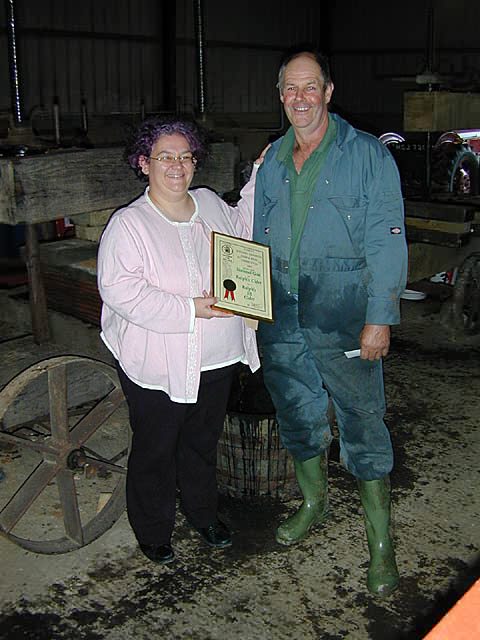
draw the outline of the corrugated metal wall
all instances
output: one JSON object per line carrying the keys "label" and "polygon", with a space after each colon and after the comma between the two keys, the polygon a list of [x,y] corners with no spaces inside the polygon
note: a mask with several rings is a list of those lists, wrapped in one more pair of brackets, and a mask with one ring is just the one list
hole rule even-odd
{"label": "corrugated metal wall", "polygon": [[[139,112],[143,100],[147,110],[164,109],[164,93],[162,81],[164,50],[161,38],[164,16],[163,3],[150,0],[80,0],[44,0],[40,2],[29,0],[14,0],[23,108],[26,116],[39,106],[48,107],[56,96],[63,112],[80,113],[82,99],[86,100],[89,112],[101,114]],[[1,110],[10,109],[8,93],[8,71],[6,51],[6,31],[2,30],[0,46],[2,51],[0,58]],[[5,2],[0,7],[1,24],[6,25]]]}
{"label": "corrugated metal wall", "polygon": [[[427,10],[433,0],[407,0],[393,4],[378,0],[361,3],[355,0],[332,3],[325,0],[248,0],[233,3],[216,0],[203,0],[206,70],[206,106],[209,113],[236,121],[243,114],[245,124],[274,126],[279,110],[276,76],[281,53],[289,46],[300,41],[312,41],[320,44],[331,56],[335,85],[334,102],[339,109],[381,129],[401,125],[403,90],[422,89],[412,82],[395,81],[392,76],[416,75],[424,66],[427,41]],[[82,97],[86,101],[89,113],[101,115],[140,113],[142,101],[146,112],[173,110],[196,112],[198,105],[198,92],[194,10],[195,0],[75,0],[13,0],[16,7],[23,107],[27,116],[41,104],[47,109],[57,95],[63,113],[79,114]],[[480,4],[465,0],[438,0],[434,1],[438,71],[445,73],[480,74],[480,50],[478,38]],[[5,19],[5,3],[0,3],[0,110],[10,110]]]}
{"label": "corrugated metal wall", "polygon": [[[480,21],[480,4],[461,0],[407,0],[393,4],[378,0],[360,3],[356,0],[345,0],[341,3],[314,2],[306,0],[249,0],[234,4],[203,0],[206,52],[207,106],[210,113],[274,113],[278,108],[278,94],[275,89],[276,75],[281,54],[290,45],[303,41],[315,42],[330,54],[335,85],[334,102],[336,108],[373,130],[382,131],[389,127],[401,129],[404,90],[424,90],[413,79],[426,65],[428,39],[428,9],[433,8],[436,71],[457,74],[455,86],[459,87],[463,76],[477,77],[477,88],[480,75],[480,50],[478,32]],[[178,54],[177,85],[178,105],[184,109],[196,109],[195,49],[192,0],[178,1],[177,32],[177,48]]]}
{"label": "corrugated metal wall", "polygon": [[[354,0],[345,0],[331,12],[332,53],[331,58],[335,85],[334,102],[349,114],[354,114],[372,129],[385,131],[389,128],[402,128],[403,96],[405,91],[425,91],[427,86],[415,84],[415,76],[426,67],[429,36],[433,35],[434,55],[434,70],[445,76],[452,74],[450,89],[463,89],[476,87],[476,91],[480,91],[480,40],[478,36],[478,26],[480,22],[480,3],[472,3],[467,0],[404,0],[393,5],[377,0],[371,0],[367,3],[359,3]],[[429,8],[433,8],[433,34],[428,28]]]}
{"label": "corrugated metal wall", "polygon": [[[283,51],[297,42],[319,40],[322,1],[296,0],[293,12],[291,0],[246,0],[236,3],[225,3],[203,0],[204,28],[206,59],[206,84],[207,110],[211,113],[276,113],[278,109],[278,93],[275,88],[279,60]],[[179,108],[186,110],[196,109],[198,100],[196,86],[196,55],[194,13],[192,0],[178,0],[177,5],[177,87]]]}

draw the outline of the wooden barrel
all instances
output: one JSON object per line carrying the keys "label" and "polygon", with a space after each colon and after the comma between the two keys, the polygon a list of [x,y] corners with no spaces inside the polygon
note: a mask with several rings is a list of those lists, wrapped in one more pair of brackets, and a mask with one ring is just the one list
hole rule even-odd
{"label": "wooden barrel", "polygon": [[233,497],[269,497],[286,500],[298,494],[298,487],[295,476],[292,458],[281,445],[277,421],[274,414],[251,414],[229,411],[226,416],[224,430],[219,442],[217,460],[217,476],[219,491]]}

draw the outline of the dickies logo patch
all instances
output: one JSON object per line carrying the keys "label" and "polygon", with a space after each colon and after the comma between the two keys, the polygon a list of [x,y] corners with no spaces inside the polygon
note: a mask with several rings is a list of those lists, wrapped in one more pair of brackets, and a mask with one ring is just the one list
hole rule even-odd
{"label": "dickies logo patch", "polygon": [[400,227],[396,226],[390,228],[390,233],[394,235],[398,235],[402,233],[402,231]]}

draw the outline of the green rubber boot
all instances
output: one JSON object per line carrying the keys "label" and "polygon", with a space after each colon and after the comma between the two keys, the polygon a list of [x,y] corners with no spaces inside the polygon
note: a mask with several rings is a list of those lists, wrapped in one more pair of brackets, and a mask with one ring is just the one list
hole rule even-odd
{"label": "green rubber boot", "polygon": [[399,580],[399,575],[396,563],[394,549],[390,531],[390,491],[389,480],[388,476],[379,480],[366,481],[358,480],[361,502],[363,507],[370,558],[367,579],[367,586],[370,592],[381,597],[387,596],[397,588]]}
{"label": "green rubber boot", "polygon": [[276,542],[285,545],[291,545],[303,540],[313,525],[321,522],[326,518],[328,507],[327,474],[327,457],[325,453],[305,461],[294,460],[296,477],[304,499],[300,508],[296,513],[281,524],[276,531]]}

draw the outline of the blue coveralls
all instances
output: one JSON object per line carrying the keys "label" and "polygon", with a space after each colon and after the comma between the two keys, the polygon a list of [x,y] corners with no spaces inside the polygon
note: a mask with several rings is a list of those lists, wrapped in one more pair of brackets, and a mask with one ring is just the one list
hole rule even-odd
{"label": "blue coveralls", "polygon": [[403,202],[398,171],[390,152],[373,136],[355,129],[339,116],[330,113],[337,123],[337,133],[319,175],[302,236],[300,248],[298,298],[290,293],[289,261],[291,232],[290,215],[290,192],[287,166],[276,158],[282,140],[277,140],[269,150],[256,177],[254,240],[269,245],[272,251],[273,302],[275,320],[274,324],[260,323],[258,335],[261,350],[264,380],[275,404],[282,442],[297,460],[306,460],[318,455],[328,447],[332,438],[327,418],[328,396],[332,396],[340,435],[340,453],[343,464],[356,477],[363,480],[379,479],[389,473],[393,465],[393,453],[389,434],[383,419],[385,411],[382,363],[346,357],[343,352],[359,348],[359,335],[366,323],[391,325],[400,322],[399,298],[406,285],[407,263]]}

